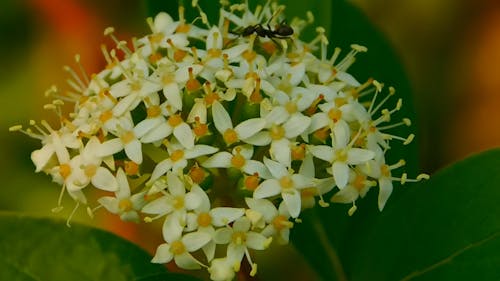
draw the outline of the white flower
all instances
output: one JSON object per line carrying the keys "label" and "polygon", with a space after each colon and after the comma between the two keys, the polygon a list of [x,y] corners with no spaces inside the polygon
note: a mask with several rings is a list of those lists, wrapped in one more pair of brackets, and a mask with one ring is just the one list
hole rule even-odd
{"label": "white flower", "polygon": [[265,178],[269,178],[271,176],[268,170],[265,165],[261,162],[256,160],[252,160],[253,152],[253,146],[249,145],[242,145],[233,148],[232,153],[226,152],[218,152],[202,163],[202,166],[208,168],[235,168],[249,175],[253,175],[256,173],[261,177]]}
{"label": "white flower", "polygon": [[223,207],[211,208],[210,205],[210,201],[206,193],[200,189],[196,189],[199,190],[198,194],[201,199],[200,205],[191,212],[187,214],[187,222],[186,231],[193,231],[195,230],[208,233],[211,235],[212,239],[202,249],[206,256],[208,261],[210,261],[214,258],[216,247],[214,240],[215,234],[215,227],[221,227],[226,226],[234,221],[244,215],[244,209],[242,208]]}
{"label": "white flower", "polygon": [[300,189],[312,186],[314,182],[312,178],[299,174],[289,172],[286,166],[281,163],[271,160],[265,157],[264,159],[264,163],[267,167],[272,175],[272,178],[268,179],[261,183],[253,193],[253,197],[257,199],[266,198],[280,194],[284,201],[292,217],[296,218],[299,216],[301,208],[301,202]]}
{"label": "white flower", "polygon": [[225,142],[229,145],[235,143],[239,141],[245,141],[260,131],[265,127],[266,123],[265,119],[259,118],[254,118],[243,121],[234,128],[232,123],[231,118],[222,104],[217,101],[212,104],[212,113],[215,126],[217,130],[221,133],[223,137]]}
{"label": "white flower", "polygon": [[177,172],[182,171],[188,164],[187,160],[196,158],[200,156],[212,154],[218,151],[218,148],[206,145],[200,144],[195,145],[191,148],[187,149],[178,143],[174,142],[170,142],[168,146],[169,157],[158,163],[155,167],[148,182],[150,184],[170,170]]}
{"label": "white flower", "polygon": [[[251,223],[249,219],[245,217],[241,217],[235,221],[231,227],[222,228],[217,230],[215,234],[215,242],[218,244],[228,244],[227,251],[227,259],[230,264],[237,264],[239,265],[244,255],[246,255],[248,259],[250,256],[248,249],[261,250],[267,249],[272,241],[271,237],[267,238],[263,235],[256,232],[250,231]],[[250,259],[249,262],[252,266],[252,268],[257,267]]]}
{"label": "white flower", "polygon": [[[333,147],[325,145],[309,146],[309,150],[315,157],[331,163],[332,174],[339,189],[343,189],[347,185],[350,169],[349,165],[360,165],[374,158],[375,154],[373,151],[366,149],[352,147],[353,143],[349,143],[350,136],[344,133],[339,133],[339,134]],[[334,133],[338,131],[335,129]],[[344,132],[344,129],[340,130]]]}
{"label": "white flower", "polygon": [[[230,263],[227,257],[223,257],[225,258],[221,258],[213,259],[209,268],[208,269],[209,274],[210,272],[210,276],[211,280],[218,281],[232,281],[235,275],[234,264]],[[239,269],[239,264],[238,267]]]}
{"label": "white flower", "polygon": [[289,236],[290,230],[293,226],[293,223],[289,221],[290,215],[287,208],[286,209],[286,204],[282,200],[278,210],[272,202],[266,199],[261,199],[245,198],[245,200],[250,209],[257,212],[261,214],[263,219],[267,225],[265,227],[262,231],[261,234],[268,237],[276,236],[278,239],[278,243],[283,244],[287,244],[289,240]]}
{"label": "white flower", "polygon": [[141,192],[133,195],[131,195],[130,189],[126,174],[120,167],[117,172],[116,179],[118,183],[118,189],[115,193],[115,197],[109,196],[105,196],[98,199],[98,202],[110,212],[116,214],[120,215],[120,218],[125,221],[130,221],[139,222],[139,215],[138,213],[145,204],[144,195],[145,197],[145,192]]}
{"label": "white flower", "polygon": [[208,233],[200,232],[194,232],[182,235],[182,229],[179,231],[174,231],[164,234],[164,236],[166,243],[159,245],[155,254],[152,260],[153,263],[169,263],[173,258],[177,266],[184,269],[200,269],[200,262],[189,253],[199,249],[209,242],[211,238]]}

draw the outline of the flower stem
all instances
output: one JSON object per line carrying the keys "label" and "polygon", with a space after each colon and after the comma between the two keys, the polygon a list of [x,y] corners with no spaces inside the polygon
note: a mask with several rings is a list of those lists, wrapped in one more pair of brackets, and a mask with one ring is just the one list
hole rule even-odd
{"label": "flower stem", "polygon": [[335,272],[338,281],[347,281],[347,278],[339,257],[336,250],[332,244],[329,240],[322,223],[318,220],[317,216],[313,216],[312,220],[312,224],[321,244],[329,259]]}

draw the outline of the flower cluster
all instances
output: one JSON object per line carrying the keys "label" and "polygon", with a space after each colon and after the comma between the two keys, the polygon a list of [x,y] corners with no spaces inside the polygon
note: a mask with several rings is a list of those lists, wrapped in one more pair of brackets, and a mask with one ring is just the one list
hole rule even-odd
{"label": "flower cluster", "polygon": [[[339,48],[327,57],[327,41],[322,28],[317,28],[318,35],[310,42],[300,41],[299,34],[313,20],[295,20],[288,25],[281,20],[284,7],[269,3],[251,12],[246,4],[229,5],[223,3],[218,24],[210,24],[201,8],[193,1],[193,6],[199,10],[202,26],[186,22],[182,5],[176,21],[164,12],[147,21],[153,33],[131,42],[117,40],[112,27],[104,30],[117,44],[110,50],[102,47],[108,66],[90,77],[69,69],[71,91],[60,92],[54,87],[47,92],[56,99],[45,108],[56,111],[61,125],[57,130],[44,121],[39,124],[33,121],[29,130],[16,125],[10,129],[41,140],[42,147],[31,154],[37,172],[46,172],[62,187],[61,198],[66,192],[79,204],[88,204],[84,190],[94,187],[110,193],[98,200],[98,205],[128,221],[164,220],[162,231],[165,242],[158,247],[152,262],[167,263],[173,260],[180,267],[186,269],[206,268],[213,280],[231,280],[245,258],[252,267],[251,275],[256,274],[257,266],[251,259],[251,250],[265,250],[273,240],[288,243],[290,230],[303,209],[316,205],[329,206],[324,197],[332,193],[331,202],[351,203],[350,216],[356,209],[355,202],[372,188],[379,186],[378,206],[381,211],[393,190],[393,181],[408,181],[406,174],[395,178],[391,173],[405,162],[386,163],[385,155],[393,140],[409,144],[414,136],[402,137],[389,133],[393,127],[411,125],[408,119],[390,124],[394,113],[401,108],[401,100],[392,108],[386,108],[385,103],[396,92],[391,88],[384,92],[382,84],[372,79],[361,84],[347,72],[358,53],[367,51],[365,47],[356,45],[341,60]],[[293,34],[274,36],[275,27],[293,29]],[[67,116],[62,113],[63,103],[74,103],[74,110]],[[428,177],[420,174],[415,181]]]}

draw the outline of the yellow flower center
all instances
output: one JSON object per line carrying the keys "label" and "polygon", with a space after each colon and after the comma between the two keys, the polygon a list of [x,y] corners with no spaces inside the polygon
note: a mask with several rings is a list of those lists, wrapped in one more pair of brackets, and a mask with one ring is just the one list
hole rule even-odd
{"label": "yellow flower center", "polygon": [[120,210],[125,212],[130,211],[133,209],[133,205],[131,201],[127,198],[120,200],[118,205]]}
{"label": "yellow flower center", "polygon": [[180,255],[186,252],[186,250],[185,245],[181,242],[183,241],[176,241],[172,243],[170,248],[170,252],[175,255]]}
{"label": "yellow flower center", "polygon": [[174,162],[176,162],[180,160],[184,157],[184,151],[182,150],[175,150],[175,152],[174,150],[170,156],[170,159]]}
{"label": "yellow flower center", "polygon": [[84,169],[84,173],[87,177],[91,178],[92,177],[96,174],[97,168],[97,166],[95,165],[87,165]]}
{"label": "yellow flower center", "polygon": [[61,164],[59,167],[59,173],[63,179],[66,179],[71,173],[71,166],[67,164]]}
{"label": "yellow flower center", "polygon": [[278,125],[274,125],[271,127],[270,134],[271,138],[274,140],[278,140],[282,139],[285,135],[285,131],[284,128]]}
{"label": "yellow flower center", "polygon": [[160,106],[156,105],[154,105],[147,108],[147,117],[150,118],[154,118],[160,116],[161,112],[161,110]]}
{"label": "yellow flower center", "polygon": [[232,242],[237,245],[241,245],[245,243],[246,243],[246,233],[244,232],[234,232],[232,235]]}
{"label": "yellow flower center", "polygon": [[197,221],[199,226],[204,227],[206,227],[210,225],[212,221],[212,219],[209,213],[200,213],[198,216]]}
{"label": "yellow flower center", "polygon": [[290,176],[283,176],[279,181],[280,185],[282,189],[291,189],[295,186],[294,185],[293,181]]}
{"label": "yellow flower center", "polygon": [[238,137],[236,132],[234,129],[228,128],[223,134],[223,138],[225,142],[229,145],[234,143],[238,141]]}
{"label": "yellow flower center", "polygon": [[184,207],[184,198],[183,196],[179,196],[175,198],[173,203],[173,207],[178,210],[183,209]]}
{"label": "yellow flower center", "polygon": [[135,135],[133,131],[127,131],[127,132],[123,134],[120,138],[123,143],[125,145],[135,140]]}
{"label": "yellow flower center", "polygon": [[170,118],[168,120],[169,125],[173,127],[175,127],[183,123],[183,119],[182,118],[179,114],[177,114],[170,116]]}

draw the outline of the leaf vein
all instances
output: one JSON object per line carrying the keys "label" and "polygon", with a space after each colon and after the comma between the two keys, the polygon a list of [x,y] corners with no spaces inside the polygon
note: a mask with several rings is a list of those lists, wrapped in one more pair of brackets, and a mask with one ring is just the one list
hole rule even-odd
{"label": "leaf vein", "polygon": [[402,278],[401,281],[408,281],[443,266],[451,262],[455,258],[467,251],[480,246],[493,240],[500,236],[500,231],[498,231],[483,239],[470,244],[458,250],[450,255],[439,261],[423,269],[415,271]]}

